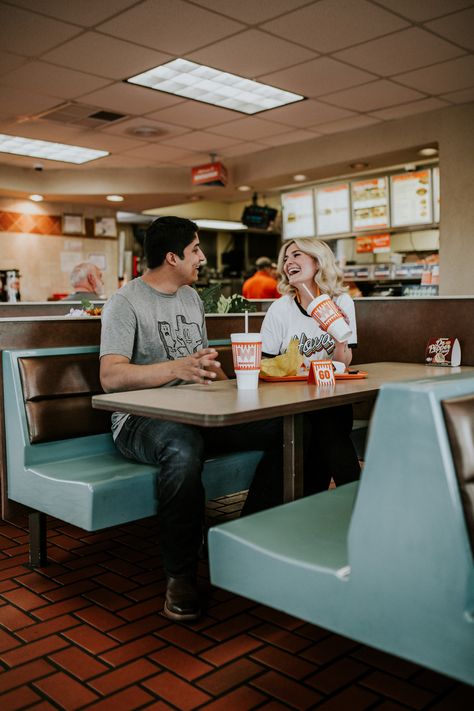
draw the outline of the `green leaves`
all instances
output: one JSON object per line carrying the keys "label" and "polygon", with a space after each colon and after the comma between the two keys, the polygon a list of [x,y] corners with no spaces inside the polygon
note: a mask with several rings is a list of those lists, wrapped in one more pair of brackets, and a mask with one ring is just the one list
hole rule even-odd
{"label": "green leaves", "polygon": [[229,297],[223,296],[221,292],[221,284],[218,283],[206,288],[197,290],[203,302],[205,313],[217,313],[221,314],[230,313],[244,313],[245,311],[252,312],[256,312],[256,306],[237,293]]}

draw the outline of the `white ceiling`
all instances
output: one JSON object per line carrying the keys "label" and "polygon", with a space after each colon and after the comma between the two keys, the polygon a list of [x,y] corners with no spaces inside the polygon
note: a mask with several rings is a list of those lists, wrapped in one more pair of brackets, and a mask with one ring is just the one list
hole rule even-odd
{"label": "white ceiling", "polygon": [[[265,150],[474,100],[474,2],[463,0],[215,0],[0,0],[0,132],[108,150],[112,155],[82,166],[41,160],[44,170],[77,175],[76,199],[93,199],[78,177],[109,175],[108,169],[123,172],[122,193],[128,197],[124,209],[139,209],[188,200],[193,191],[175,190],[170,198],[134,188],[137,169],[152,168],[168,171],[173,181],[192,166],[208,161],[211,152],[228,165]],[[306,101],[251,116],[124,83],[123,79],[178,57],[185,58],[306,95]],[[47,114],[67,102],[125,114],[122,120],[92,128],[50,120]],[[36,160],[0,153],[0,165],[32,169]],[[148,140],[133,134],[134,128],[155,127],[160,134]],[[234,185],[211,198],[236,199]],[[11,195],[21,195],[17,179]],[[58,188],[50,190],[49,198],[59,197]]]}

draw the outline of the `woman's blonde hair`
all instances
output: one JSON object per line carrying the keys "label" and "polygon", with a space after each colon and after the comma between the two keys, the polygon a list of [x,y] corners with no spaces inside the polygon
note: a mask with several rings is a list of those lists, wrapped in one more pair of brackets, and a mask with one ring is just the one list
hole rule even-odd
{"label": "woman's blonde hair", "polygon": [[332,298],[337,296],[347,291],[347,287],[343,286],[343,271],[337,266],[333,252],[325,242],[314,238],[299,238],[284,243],[281,248],[278,258],[278,270],[281,276],[278,286],[278,290],[283,294],[295,294],[297,290],[294,286],[290,285],[286,276],[283,270],[284,258],[289,247],[294,244],[302,252],[309,255],[315,259],[319,267],[314,279],[315,284],[317,284],[321,292],[328,295]]}

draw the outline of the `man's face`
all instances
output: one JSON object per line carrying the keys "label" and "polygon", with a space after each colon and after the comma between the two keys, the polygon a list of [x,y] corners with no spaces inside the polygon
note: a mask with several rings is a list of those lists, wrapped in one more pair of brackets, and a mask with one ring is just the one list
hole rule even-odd
{"label": "man's face", "polygon": [[200,247],[199,238],[197,234],[193,240],[184,250],[182,259],[178,258],[179,270],[183,280],[182,284],[192,284],[197,281],[201,264],[205,260],[205,256]]}
{"label": "man's face", "polygon": [[104,289],[103,274],[102,273],[98,267],[94,270],[94,281],[95,279],[94,291],[98,294],[102,294],[102,293]]}

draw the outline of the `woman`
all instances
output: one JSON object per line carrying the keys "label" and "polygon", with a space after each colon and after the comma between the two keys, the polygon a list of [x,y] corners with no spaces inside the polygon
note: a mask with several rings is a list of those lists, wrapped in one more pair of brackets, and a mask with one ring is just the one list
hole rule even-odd
{"label": "woman", "polygon": [[[278,265],[281,279],[278,287],[283,296],[272,304],[267,312],[262,325],[262,352],[267,357],[276,356],[286,351],[291,340],[296,338],[306,366],[312,360],[332,359],[348,366],[352,359],[352,348],[356,346],[357,338],[354,303],[344,289],[342,271],[337,267],[333,253],[325,243],[316,239],[301,238],[284,244],[280,250]],[[315,493],[327,489],[332,476],[337,485],[357,480],[360,474],[360,465],[350,436],[353,420],[351,405],[316,411],[305,415],[305,494]],[[349,342],[339,343],[320,327],[316,320],[307,314],[306,307],[320,293],[329,295],[343,313],[352,331]]]}

